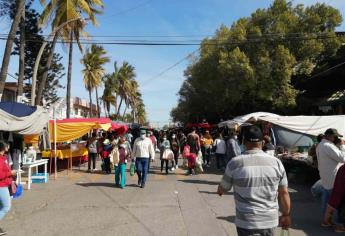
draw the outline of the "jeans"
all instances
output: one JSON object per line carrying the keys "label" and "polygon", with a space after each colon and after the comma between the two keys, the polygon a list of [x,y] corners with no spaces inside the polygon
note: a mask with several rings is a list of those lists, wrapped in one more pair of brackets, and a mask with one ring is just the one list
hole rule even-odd
{"label": "jeans", "polygon": [[237,227],[237,230],[238,236],[274,236],[274,234],[276,230],[275,228],[267,229],[246,229]]}
{"label": "jeans", "polygon": [[224,154],[222,154],[216,153],[216,161],[217,169],[221,169],[219,168],[224,167],[225,169],[226,165],[225,160],[226,155]]}
{"label": "jeans", "polygon": [[204,164],[208,164],[210,163],[211,149],[210,147],[202,147],[203,153],[202,151],[203,155],[203,160]]}
{"label": "jeans", "polygon": [[0,187],[0,220],[2,220],[9,211],[11,207],[11,198],[10,196],[8,187]]}
{"label": "jeans", "polygon": [[92,160],[93,168],[94,169],[96,169],[96,165],[97,153],[89,153],[88,168],[88,170],[91,170],[91,162]]}
{"label": "jeans", "polygon": [[103,159],[104,165],[104,170],[108,173],[112,172],[111,171],[111,167],[110,164],[111,166],[110,162],[110,158],[105,158]]}
{"label": "jeans", "polygon": [[149,158],[136,158],[136,167],[138,178],[139,185],[143,186],[145,185],[148,171],[148,168]]}
{"label": "jeans", "polygon": [[[321,207],[322,213],[322,217],[326,216],[325,215],[326,210],[328,205],[328,202],[332,192],[332,188],[331,190],[328,190],[322,187],[323,188],[320,188],[322,192],[321,198],[321,202],[322,206]],[[338,211],[335,211],[335,214],[333,214],[333,222],[338,223],[339,223],[339,219],[340,220],[338,215]]]}
{"label": "jeans", "polygon": [[[126,163],[122,163],[124,164],[120,164],[117,166],[115,166],[115,181],[116,185],[119,185],[120,184],[123,189],[126,185]],[[120,178],[121,180],[121,185],[120,182]]]}

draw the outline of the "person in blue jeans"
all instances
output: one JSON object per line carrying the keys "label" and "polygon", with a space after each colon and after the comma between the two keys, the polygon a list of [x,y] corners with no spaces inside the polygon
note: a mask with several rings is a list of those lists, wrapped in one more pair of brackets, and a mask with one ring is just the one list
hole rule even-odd
{"label": "person in blue jeans", "polygon": [[138,178],[138,184],[141,188],[145,187],[148,170],[149,158],[151,157],[153,161],[155,157],[155,152],[154,147],[150,138],[146,137],[146,131],[141,129],[140,133],[140,137],[135,140],[133,147],[132,156],[136,161],[136,167]]}
{"label": "person in blue jeans", "polygon": [[[9,187],[13,181],[12,177],[17,175],[15,170],[12,171],[8,163],[8,160],[6,155],[5,154],[8,150],[8,146],[5,142],[0,142],[0,220],[2,220],[10,210],[11,206],[11,199],[9,191]],[[6,231],[1,228],[0,229],[0,235],[5,235]]]}
{"label": "person in blue jeans", "polygon": [[[127,149],[126,143],[125,142],[124,137],[121,137],[119,143],[118,151],[119,153],[119,162],[116,166],[115,164],[115,181],[116,185],[122,187],[120,188],[125,188],[126,184],[126,165],[130,156],[130,152]],[[121,180],[121,184],[120,182]]]}

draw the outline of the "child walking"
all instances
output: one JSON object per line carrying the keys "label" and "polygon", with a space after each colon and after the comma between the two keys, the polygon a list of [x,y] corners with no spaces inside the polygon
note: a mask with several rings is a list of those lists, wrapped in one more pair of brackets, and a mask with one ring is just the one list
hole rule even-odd
{"label": "child walking", "polygon": [[[122,187],[120,188],[125,188],[126,184],[126,165],[130,157],[130,153],[125,142],[125,137],[121,137],[119,141],[118,151],[119,155],[118,163],[115,163],[115,181],[116,185]],[[120,182],[121,180],[121,184]]]}
{"label": "child walking", "polygon": [[107,140],[104,140],[103,145],[102,158],[104,166],[104,171],[107,173],[105,174],[110,174],[111,172],[110,160],[110,156],[109,156],[112,151],[112,146],[109,139],[105,139]]}

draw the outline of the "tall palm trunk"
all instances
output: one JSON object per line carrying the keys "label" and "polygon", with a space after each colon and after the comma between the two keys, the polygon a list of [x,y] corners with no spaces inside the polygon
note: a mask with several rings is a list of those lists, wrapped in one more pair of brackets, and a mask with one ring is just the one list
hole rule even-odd
{"label": "tall palm trunk", "polygon": [[120,114],[120,110],[122,105],[123,99],[122,97],[121,97],[119,105],[117,109],[117,118]]}
{"label": "tall palm trunk", "polygon": [[35,103],[36,105],[40,105],[42,98],[44,89],[45,89],[49,70],[51,66],[54,54],[54,52],[58,37],[58,33],[55,34],[55,35],[52,43],[50,49],[46,64],[44,68],[43,74],[40,81],[37,94]]}
{"label": "tall palm trunk", "polygon": [[99,101],[98,92],[98,88],[96,87],[95,91],[96,89],[96,98],[97,112],[98,118],[100,118],[100,110]]}
{"label": "tall palm trunk", "polygon": [[70,35],[70,39],[69,56],[68,70],[67,79],[67,84],[66,105],[67,103],[66,116],[68,118],[70,118],[70,113],[71,109],[70,105],[71,95],[71,85],[72,67],[73,49],[73,32],[71,29]]}
{"label": "tall palm trunk", "polygon": [[90,118],[92,118],[93,117],[92,112],[92,98],[91,89],[88,89],[89,95],[89,101],[90,105],[89,103],[90,108],[89,106],[90,112]]}
{"label": "tall palm trunk", "polygon": [[8,35],[5,48],[0,75],[0,101],[1,101],[5,84],[8,71],[9,64],[13,45],[16,34],[17,29],[22,15],[22,11],[24,10],[25,4],[25,0],[18,0],[17,9],[15,16],[12,23],[11,28]]}
{"label": "tall palm trunk", "polygon": [[19,70],[17,94],[17,102],[20,103],[22,102],[23,92],[23,87],[25,63],[25,10],[23,10],[20,24],[20,39],[19,58]]}

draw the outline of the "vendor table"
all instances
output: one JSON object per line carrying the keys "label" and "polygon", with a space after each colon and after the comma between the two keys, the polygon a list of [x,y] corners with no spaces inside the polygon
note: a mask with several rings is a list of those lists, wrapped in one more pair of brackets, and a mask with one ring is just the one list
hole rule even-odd
{"label": "vendor table", "polygon": [[[28,185],[27,189],[30,190],[31,188],[31,182],[32,168],[35,167],[36,167],[36,173],[38,173],[38,166],[43,165],[44,165],[44,173],[47,173],[47,168],[48,160],[36,160],[35,162],[29,163],[24,163],[22,167],[24,169],[28,169]],[[21,180],[21,176],[20,174],[19,181],[20,182]]]}
{"label": "vendor table", "polygon": [[[74,144],[73,143],[69,149],[57,149],[56,152],[56,157],[61,160],[67,159],[68,160],[67,167],[67,175],[69,170],[72,170],[73,158],[79,157],[79,167],[82,161],[82,158],[87,157],[88,157],[88,150],[85,146]],[[43,151],[42,154],[42,158],[47,158],[52,159],[55,157],[54,152],[54,150],[50,151]],[[53,162],[50,162],[50,172],[49,172],[51,175],[52,163]]]}
{"label": "vendor table", "polygon": [[[56,154],[58,159],[62,159],[60,160],[67,159],[73,157],[79,157],[88,156],[88,151],[86,147],[75,150],[67,149],[59,150],[58,149]],[[42,151],[42,158],[51,158],[51,151]]]}

